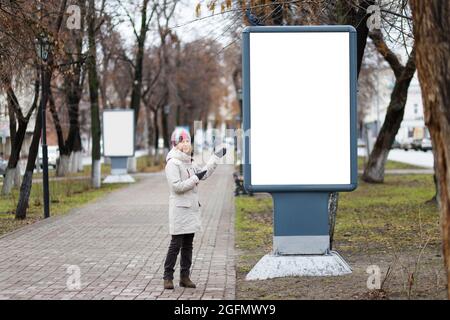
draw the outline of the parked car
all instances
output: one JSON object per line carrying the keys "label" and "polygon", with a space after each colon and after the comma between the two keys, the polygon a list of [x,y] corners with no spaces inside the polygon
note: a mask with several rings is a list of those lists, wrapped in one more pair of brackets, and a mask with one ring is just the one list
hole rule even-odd
{"label": "parked car", "polygon": [[432,150],[432,143],[430,138],[423,138],[421,142],[421,150],[424,151]]}
{"label": "parked car", "polygon": [[411,144],[411,149],[415,150],[416,151],[422,150],[421,149],[422,139],[414,139]]}
{"label": "parked car", "polygon": [[422,150],[420,151],[425,151],[425,152],[432,149],[431,139],[429,138],[423,138],[421,139],[415,139],[412,144],[412,149],[416,150],[417,151]]}
{"label": "parked car", "polygon": [[401,146],[399,142],[395,139],[392,145],[392,148],[390,149],[401,149]]}
{"label": "parked car", "polygon": [[[59,157],[59,150],[58,146],[49,146],[47,147],[48,157],[48,166],[53,168],[56,169],[57,164],[57,160]],[[42,162],[43,161],[42,148],[39,148],[39,161],[41,168],[43,167]]]}
{"label": "parked car", "polygon": [[399,142],[400,146],[400,149],[405,149],[403,150],[407,151],[411,149],[412,149],[413,139],[412,138],[408,138],[404,139]]}

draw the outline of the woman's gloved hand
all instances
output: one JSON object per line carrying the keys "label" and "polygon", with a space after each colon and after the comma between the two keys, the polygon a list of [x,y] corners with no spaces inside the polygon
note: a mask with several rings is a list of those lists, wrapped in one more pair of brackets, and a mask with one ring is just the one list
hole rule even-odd
{"label": "woman's gloved hand", "polygon": [[216,152],[215,153],[216,156],[220,158],[224,156],[226,153],[226,148],[222,148],[222,149]]}
{"label": "woman's gloved hand", "polygon": [[204,170],[204,171],[199,172],[195,174],[198,178],[200,180],[203,178],[207,171],[208,170]]}

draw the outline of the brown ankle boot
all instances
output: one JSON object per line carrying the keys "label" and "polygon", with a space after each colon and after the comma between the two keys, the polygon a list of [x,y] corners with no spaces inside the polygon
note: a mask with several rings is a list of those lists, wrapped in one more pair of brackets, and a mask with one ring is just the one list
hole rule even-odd
{"label": "brown ankle boot", "polygon": [[181,279],[179,283],[180,287],[195,288],[196,288],[196,285],[192,282],[188,276],[187,276],[179,278]]}
{"label": "brown ankle boot", "polygon": [[164,289],[174,289],[173,281],[171,280],[164,280]]}

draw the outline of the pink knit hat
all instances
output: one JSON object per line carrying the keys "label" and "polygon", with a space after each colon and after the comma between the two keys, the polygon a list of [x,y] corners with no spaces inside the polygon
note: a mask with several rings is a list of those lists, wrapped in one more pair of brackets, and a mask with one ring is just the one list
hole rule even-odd
{"label": "pink knit hat", "polygon": [[187,139],[191,140],[190,134],[189,131],[184,128],[180,127],[177,127],[173,132],[171,136],[171,142],[172,146],[175,146],[182,141]]}

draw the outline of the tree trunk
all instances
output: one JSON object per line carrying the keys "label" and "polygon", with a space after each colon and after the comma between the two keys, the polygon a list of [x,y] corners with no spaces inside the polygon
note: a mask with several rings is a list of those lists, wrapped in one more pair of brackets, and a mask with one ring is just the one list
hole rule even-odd
{"label": "tree trunk", "polygon": [[443,252],[447,275],[447,286],[448,298],[450,298],[450,75],[449,68],[450,46],[450,1],[435,1],[410,0],[411,10],[412,8],[414,34],[417,51],[416,61],[424,106],[425,122],[429,129],[434,150],[434,155],[437,159],[437,177],[439,185],[441,218],[442,218]]}
{"label": "tree trunk", "polygon": [[135,112],[135,124],[137,128],[137,125],[139,115],[141,98],[142,88],[143,63],[145,42],[148,29],[147,22],[147,12],[148,0],[144,0],[142,5],[141,14],[141,24],[139,36],[137,39],[137,50],[134,67],[135,66],[131,97],[131,107]]}
{"label": "tree trunk", "polygon": [[[340,0],[337,4],[339,8],[341,8],[342,12],[336,12],[338,23],[353,25],[357,31],[357,73],[358,79],[360,72],[363,58],[369,32],[367,25],[367,21],[368,17],[367,12],[367,8],[376,2],[373,0],[365,0],[361,1],[358,7],[344,0]],[[328,206],[329,210],[330,232],[330,248],[333,248],[334,235],[335,221],[336,221],[339,196],[337,192],[333,192],[330,194]]]}
{"label": "tree trunk", "polygon": [[65,144],[64,139],[62,128],[56,107],[56,106],[51,89],[50,88],[49,95],[49,109],[51,113],[57,136],[58,145],[59,151],[59,158],[57,161],[56,175],[59,177],[65,176],[69,171],[68,155],[69,153],[67,149]]}
{"label": "tree trunk", "polygon": [[382,183],[384,180],[385,166],[387,158],[403,119],[409,86],[416,70],[415,61],[415,50],[413,49],[407,64],[402,70],[401,74],[396,80],[383,125],[378,135],[373,149],[371,153],[362,177],[363,180],[370,183]]}
{"label": "tree trunk", "polygon": [[89,51],[88,64],[89,86],[89,90],[91,109],[91,129],[92,141],[91,164],[92,162],[91,171],[91,185],[95,188],[100,188],[101,184],[101,152],[100,148],[101,128],[99,110],[99,99],[98,95],[99,89],[99,83],[97,71],[97,64],[95,31],[96,25],[95,0],[89,0],[88,15],[88,33]]}
{"label": "tree trunk", "polygon": [[154,112],[154,118],[153,116],[154,126],[154,134],[155,140],[154,138],[155,154],[155,163],[157,166],[160,162],[159,161],[159,152],[158,148],[159,142],[159,135],[158,116],[158,110],[157,108]]}
{"label": "tree trunk", "polygon": [[148,155],[151,157],[153,157],[154,147],[154,124],[152,120],[151,112],[150,108],[147,108],[146,112],[147,124],[147,141]]}
{"label": "tree trunk", "polygon": [[72,151],[71,158],[70,169],[69,171],[73,173],[80,172],[82,171],[82,164],[81,166],[82,160],[82,152],[80,151],[74,151],[73,153]]}
{"label": "tree trunk", "polygon": [[14,145],[16,139],[17,121],[16,122],[15,108],[19,108],[17,99],[11,87],[9,87],[7,91],[8,103],[9,126],[10,132],[10,140],[11,146]]}
{"label": "tree trunk", "polygon": [[[11,146],[11,153],[10,157],[8,161],[7,171],[4,183],[2,187],[2,195],[6,195],[10,193],[13,187],[17,181],[17,178],[15,178],[16,173],[16,169],[19,169],[18,165],[20,158],[20,152],[22,147],[26,132],[27,124],[28,126],[28,121],[19,121],[19,126],[17,130],[14,142]],[[19,175],[21,171],[19,170]]]}
{"label": "tree trunk", "polygon": [[164,143],[164,147],[168,149],[170,148],[170,135],[168,125],[168,119],[169,115],[164,112],[162,112],[162,130]]}
{"label": "tree trunk", "polygon": [[30,171],[26,170],[24,176],[21,186],[20,191],[20,195],[16,210],[15,217],[16,219],[21,220],[25,219],[26,217],[26,212],[28,208],[29,198],[31,192],[33,171]]}
{"label": "tree trunk", "polygon": [[[25,136],[29,120],[36,107],[39,95],[39,90],[40,84],[38,80],[35,81],[35,94],[33,103],[26,116],[24,117],[22,113],[13,89],[12,88],[9,82],[7,91],[8,99],[8,108],[10,111],[10,129],[14,127],[14,137],[11,138],[11,153],[8,162],[7,170],[4,183],[3,183],[1,195],[5,195],[10,194],[13,186],[19,187],[21,182],[20,175],[21,175],[19,162],[20,160],[20,154]],[[18,120],[18,127],[16,131],[16,113],[19,115]],[[11,116],[13,120],[11,124]]]}
{"label": "tree trunk", "polygon": [[144,42],[140,41],[138,44],[138,50],[136,58],[136,63],[134,76],[132,88],[131,99],[131,107],[135,112],[135,124],[137,128],[137,126],[140,109],[140,105],[142,86],[143,61],[144,49]]}
{"label": "tree trunk", "polygon": [[5,176],[3,180],[2,192],[0,193],[3,195],[9,195],[14,185],[16,172],[16,167],[11,168],[7,167],[6,170]]}
{"label": "tree trunk", "polygon": [[[338,208],[337,209],[338,203],[339,193],[337,192],[331,192],[329,197],[328,206],[328,211],[336,213]],[[336,219],[336,214],[329,214],[329,226],[330,246],[330,250],[334,249],[333,248],[334,238],[334,234]]]}
{"label": "tree trunk", "polygon": [[56,173],[57,176],[60,177],[67,175],[68,172],[70,172],[70,166],[71,162],[70,160],[70,156],[66,154],[60,154],[57,164]]}
{"label": "tree trunk", "polygon": [[439,188],[438,169],[438,165],[437,161],[438,157],[435,153],[434,147],[432,151],[433,153],[433,167],[434,169],[433,180],[435,187],[435,194],[431,199],[426,201],[425,203],[428,204],[434,203],[436,205],[440,208],[440,192]]}
{"label": "tree trunk", "polygon": [[42,68],[43,75],[43,79],[42,84],[44,93],[41,97],[41,102],[39,105],[38,112],[36,116],[35,128],[34,129],[32,141],[29,150],[27,164],[23,180],[21,185],[20,192],[19,200],[17,206],[15,214],[15,219],[25,219],[29,201],[30,191],[31,193],[33,171],[34,171],[36,160],[38,153],[39,143],[41,135],[42,127],[42,119],[41,114],[43,105],[47,104],[48,98],[48,91],[50,87],[51,71],[47,68]]}
{"label": "tree trunk", "polygon": [[[65,144],[66,147],[63,154],[69,156],[73,159],[74,158],[73,153],[76,152],[81,151],[81,139],[80,135],[79,112],[79,103],[81,97],[77,91],[79,89],[70,89],[66,92],[69,111],[69,122],[70,120],[69,128],[69,132]],[[71,172],[77,172],[77,166],[71,164],[69,170]]]}
{"label": "tree trunk", "polygon": [[21,169],[22,169],[21,165],[20,160],[19,160],[16,166],[15,170],[14,179],[14,184],[13,182],[14,187],[20,188],[20,187],[22,180],[22,174]]}
{"label": "tree trunk", "polygon": [[[62,153],[71,156],[72,153],[82,151],[81,137],[80,132],[79,106],[83,91],[85,70],[84,65],[80,60],[83,55],[84,21],[84,19],[81,19],[81,26],[79,30],[72,30],[68,32],[73,39],[73,45],[70,45],[69,49],[65,51],[66,58],[72,63],[71,72],[63,74],[64,78],[64,90],[69,116],[69,132],[65,143],[65,147]],[[80,8],[82,17],[86,17],[86,2],[83,0],[78,0],[77,3]],[[71,158],[76,160],[70,167],[70,171],[74,173],[78,171],[78,154]]]}

